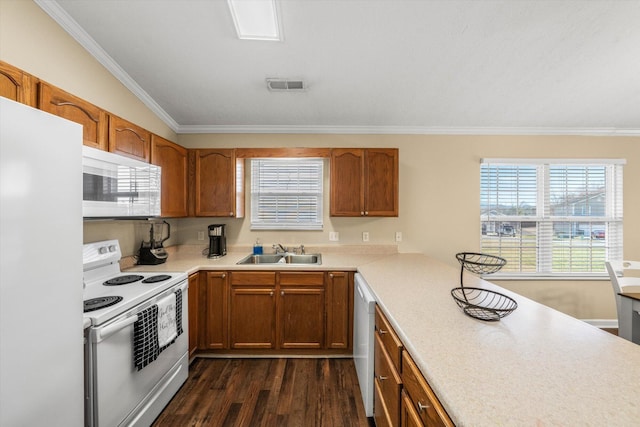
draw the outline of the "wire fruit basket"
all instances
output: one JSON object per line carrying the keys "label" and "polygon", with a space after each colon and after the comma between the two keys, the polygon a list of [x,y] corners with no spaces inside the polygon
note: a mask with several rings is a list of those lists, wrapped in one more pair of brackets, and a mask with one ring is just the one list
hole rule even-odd
{"label": "wire fruit basket", "polygon": [[501,293],[485,289],[470,287],[465,287],[463,283],[463,274],[465,269],[476,274],[491,274],[497,272],[506,264],[506,259],[492,255],[470,252],[456,253],[456,257],[461,265],[460,282],[460,287],[452,289],[451,294],[458,306],[463,309],[464,313],[476,319],[487,321],[497,321],[513,312],[517,307],[516,301],[509,297]]}

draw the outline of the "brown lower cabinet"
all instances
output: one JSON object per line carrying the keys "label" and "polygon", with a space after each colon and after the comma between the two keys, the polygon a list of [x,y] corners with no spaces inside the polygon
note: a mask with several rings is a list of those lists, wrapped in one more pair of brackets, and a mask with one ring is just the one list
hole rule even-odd
{"label": "brown lower cabinet", "polygon": [[416,365],[382,311],[376,306],[375,320],[374,367],[375,378],[374,383],[374,417],[377,427],[385,426],[422,427],[454,427],[453,423]]}
{"label": "brown lower cabinet", "polygon": [[309,354],[316,352],[336,354],[347,354],[352,350],[353,272],[291,271],[202,271],[200,275],[200,285],[198,307],[190,308],[190,322],[197,322],[198,350],[202,353],[239,353],[253,350],[265,355],[271,352],[290,354],[300,353]]}

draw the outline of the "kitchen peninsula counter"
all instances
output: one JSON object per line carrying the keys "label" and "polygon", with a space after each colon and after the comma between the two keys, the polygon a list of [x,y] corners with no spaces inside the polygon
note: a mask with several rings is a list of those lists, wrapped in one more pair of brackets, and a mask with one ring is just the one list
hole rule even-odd
{"label": "kitchen peninsula counter", "polygon": [[499,287],[465,272],[465,285],[497,290],[515,299],[519,306],[512,314],[497,322],[484,322],[465,315],[452,300],[450,290],[459,286],[460,270],[420,254],[377,253],[349,254],[322,251],[323,261],[321,266],[236,265],[249,251],[233,252],[217,260],[210,260],[198,254],[179,251],[170,255],[168,262],[158,266],[136,266],[133,270],[159,271],[244,270],[276,269],[283,270],[358,270],[366,279],[382,309],[454,423],[459,426],[605,426],[636,426],[640,418],[640,346],[598,329],[583,322]]}

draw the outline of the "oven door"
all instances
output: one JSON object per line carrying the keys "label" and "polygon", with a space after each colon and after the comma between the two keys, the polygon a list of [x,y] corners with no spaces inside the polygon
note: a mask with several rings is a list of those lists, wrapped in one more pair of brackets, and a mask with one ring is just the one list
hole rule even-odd
{"label": "oven door", "polygon": [[[182,282],[145,303],[105,324],[91,329],[89,416],[92,425],[96,427],[129,426],[149,426],[188,377],[188,295],[186,282]],[[157,359],[139,371],[134,364],[134,324],[137,319],[137,314],[165,296],[182,288],[182,323],[183,333],[177,337],[176,341],[159,354]]]}

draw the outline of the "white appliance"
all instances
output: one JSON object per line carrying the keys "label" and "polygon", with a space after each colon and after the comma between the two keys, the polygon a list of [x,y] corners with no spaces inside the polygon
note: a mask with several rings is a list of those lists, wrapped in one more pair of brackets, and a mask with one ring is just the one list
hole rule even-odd
{"label": "white appliance", "polygon": [[0,426],[49,426],[74,427],[83,425],[83,367],[82,266],[82,211],[81,200],[82,129],[80,125],[4,98],[0,97]]}
{"label": "white appliance", "polygon": [[82,166],[83,170],[83,218],[148,218],[160,215],[161,181],[161,167],[124,156],[84,146]]}
{"label": "white appliance", "polygon": [[354,290],[354,361],[364,404],[365,412],[367,417],[373,417],[374,381],[374,341],[375,319],[375,306],[376,302],[368,285],[364,278],[357,272],[354,279],[355,283]]}
{"label": "white appliance", "polygon": [[[120,271],[121,252],[118,240],[107,240],[83,245],[83,256],[85,321],[90,323],[85,350],[86,374],[85,388],[87,425],[98,427],[127,426],[149,426],[188,378],[188,282],[186,273],[163,272],[159,273],[137,272],[131,274]],[[168,299],[172,300],[168,314],[175,323],[177,337],[164,347],[159,343],[166,320],[163,302]]]}

